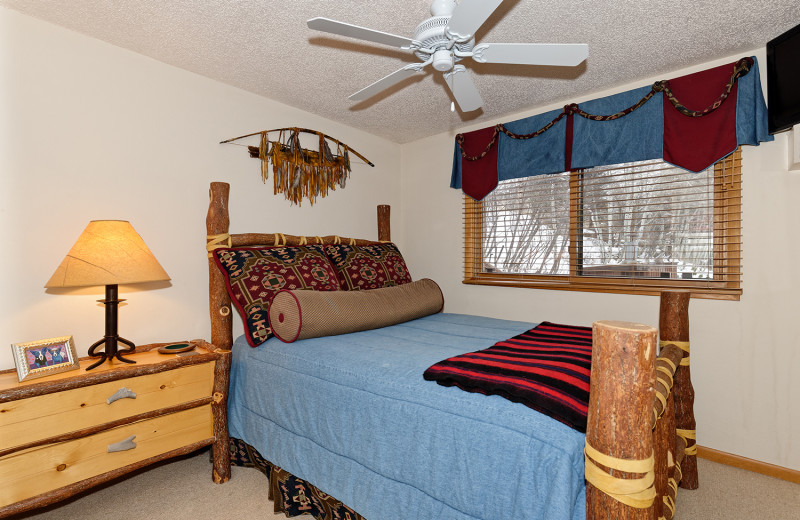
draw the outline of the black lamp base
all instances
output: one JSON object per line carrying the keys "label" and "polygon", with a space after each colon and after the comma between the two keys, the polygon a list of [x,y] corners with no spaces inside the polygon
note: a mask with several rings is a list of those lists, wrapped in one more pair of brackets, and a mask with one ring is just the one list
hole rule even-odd
{"label": "black lamp base", "polygon": [[[134,352],[135,346],[133,342],[119,336],[117,332],[118,304],[126,300],[118,300],[118,285],[106,285],[106,296],[105,300],[97,300],[105,305],[105,334],[104,338],[96,342],[89,348],[88,353],[91,357],[100,357],[100,359],[86,369],[87,371],[97,367],[107,360],[110,361],[115,358],[123,362],[133,364],[137,362],[123,358],[122,355],[126,355]],[[128,346],[128,348],[118,349],[118,343],[122,343]],[[97,349],[105,344],[105,350],[97,353]]]}
{"label": "black lamp base", "polygon": [[[90,357],[100,357],[100,359],[86,369],[88,371],[100,365],[106,361],[115,358],[126,363],[135,364],[136,361],[123,358],[122,355],[131,353],[135,350],[135,345],[127,339],[117,336],[113,337],[105,337],[92,345],[89,350]],[[117,342],[126,344],[131,348],[117,349]],[[94,350],[104,344],[106,345],[105,351],[98,353]],[[113,348],[109,345],[114,344]]]}

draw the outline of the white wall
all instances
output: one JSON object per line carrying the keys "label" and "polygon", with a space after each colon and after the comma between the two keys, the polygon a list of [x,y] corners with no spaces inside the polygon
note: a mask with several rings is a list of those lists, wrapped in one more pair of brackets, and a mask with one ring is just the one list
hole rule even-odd
{"label": "white wall", "polygon": [[[795,321],[800,311],[800,278],[795,262],[800,256],[800,230],[795,201],[800,193],[800,174],[788,171],[787,134],[779,134],[774,142],[743,148],[744,294],[739,302],[692,299],[690,306],[690,328],[698,439],[700,445],[794,469],[800,470],[800,408],[796,400],[800,392],[800,343]],[[454,133],[448,133],[404,145],[403,186],[404,229],[407,240],[403,252],[415,277],[431,277],[443,287],[446,311],[533,321],[546,320],[583,325],[602,319],[614,319],[658,325],[658,297],[462,285],[463,274],[461,206],[461,192],[448,188],[452,163]],[[763,49],[607,91],[586,96],[583,100],[596,98],[733,61],[744,55],[758,55],[763,79],[766,64]],[[540,113],[580,99],[566,99],[559,103],[462,129],[467,131]]]}
{"label": "white wall", "polygon": [[[104,297],[104,288],[74,291],[46,291],[43,286],[91,219],[129,219],[172,279],[171,287],[148,284],[120,287],[120,296],[129,300],[119,310],[119,334],[139,344],[209,337],[205,227],[209,182],[219,180],[231,183],[231,225],[234,232],[270,232],[334,234],[376,238],[376,204],[393,204],[394,239],[402,244],[400,201],[401,146],[371,135],[271,101],[0,7],[0,227],[3,231],[0,270],[0,339],[0,369],[14,368],[9,344],[73,334],[80,356],[104,334],[104,310],[94,301]],[[333,192],[312,205],[292,206],[260,178],[260,162],[249,158],[245,147],[217,144],[222,140],[255,131],[286,126],[314,128],[344,141],[376,164],[375,168],[355,163],[346,189]]]}

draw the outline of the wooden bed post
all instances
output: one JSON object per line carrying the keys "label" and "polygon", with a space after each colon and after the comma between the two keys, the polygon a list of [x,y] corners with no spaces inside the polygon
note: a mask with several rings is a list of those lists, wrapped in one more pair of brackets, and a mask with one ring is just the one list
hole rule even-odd
{"label": "wooden bed post", "polygon": [[[230,350],[232,346],[232,317],[230,297],[225,289],[224,277],[217,267],[209,251],[208,265],[209,269],[209,298],[211,329],[211,343],[221,349]],[[211,248],[215,245],[230,246],[228,204],[230,184],[221,182],[212,182],[210,189],[210,201],[206,220],[207,234],[207,247]]]}
{"label": "wooden bed post", "polygon": [[586,476],[587,520],[652,520],[654,511],[653,464],[653,435],[649,418],[653,413],[657,329],[650,326],[626,322],[598,321],[593,324],[593,345],[590,395],[586,439]]}
{"label": "wooden bed post", "polygon": [[683,351],[673,346],[669,346],[660,350],[659,356],[656,360],[656,392],[657,398],[654,402],[654,414],[652,419],[657,421],[654,426],[655,486],[657,497],[655,507],[656,518],[670,520],[674,515],[677,483],[680,479],[680,468],[676,469],[683,457],[684,444],[679,449],[676,444],[675,408],[673,392],[674,367],[678,366],[683,355]]}
{"label": "wooden bed post", "polygon": [[[216,361],[214,371],[214,385],[211,405],[215,436],[215,441],[212,446],[213,465],[212,472],[212,478],[215,483],[219,484],[227,482],[231,476],[230,446],[227,417],[227,403],[230,375],[230,370],[232,354],[230,350],[217,348],[216,352],[220,353],[220,358]],[[216,348],[213,344],[210,348]]]}
{"label": "wooden bed post", "polygon": [[689,326],[688,309],[690,298],[690,293],[686,291],[666,291],[661,293],[659,324],[661,345],[674,344],[686,352],[675,374],[673,391],[675,407],[675,423],[677,431],[686,437],[687,445],[682,465],[682,478],[679,486],[686,489],[697,489],[699,485],[696,456],[696,444],[695,435],[696,423],[693,410],[693,406],[695,393],[691,382],[689,360]]}
{"label": "wooden bed post", "polygon": [[378,240],[382,242],[387,242],[391,241],[390,212],[390,205],[378,205],[377,208],[378,234]]}

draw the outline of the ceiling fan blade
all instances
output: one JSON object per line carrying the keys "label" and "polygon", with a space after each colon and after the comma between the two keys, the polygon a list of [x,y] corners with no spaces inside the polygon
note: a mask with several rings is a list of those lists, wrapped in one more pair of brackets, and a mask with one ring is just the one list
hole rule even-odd
{"label": "ceiling fan blade", "polygon": [[472,51],[474,60],[481,63],[500,63],[530,65],[565,66],[576,66],[587,58],[589,50],[587,44],[548,44],[526,43],[488,43],[475,46]]}
{"label": "ceiling fan blade", "polygon": [[339,35],[397,47],[411,47],[413,43],[412,39],[384,32],[358,26],[334,20],[321,17],[308,19],[307,24],[310,29],[326,32]]}
{"label": "ceiling fan blade", "polygon": [[422,71],[421,70],[420,64],[411,64],[390,74],[359,91],[348,97],[351,101],[363,101],[377,94]]}
{"label": "ceiling fan blade", "polygon": [[455,8],[447,26],[447,30],[449,34],[459,40],[463,39],[467,40],[471,38],[480,27],[504,0],[462,0]]}
{"label": "ceiling fan blade", "polygon": [[463,112],[468,112],[479,109],[483,104],[480,94],[475,86],[470,74],[463,65],[456,65],[452,71],[444,74],[444,78],[456,101]]}

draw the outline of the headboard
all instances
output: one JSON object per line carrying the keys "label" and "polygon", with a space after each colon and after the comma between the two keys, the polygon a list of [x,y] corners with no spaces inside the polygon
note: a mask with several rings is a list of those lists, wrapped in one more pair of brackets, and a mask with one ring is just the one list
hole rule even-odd
{"label": "headboard", "polygon": [[390,205],[377,205],[378,240],[348,238],[335,235],[306,237],[279,233],[253,233],[229,234],[230,221],[228,207],[230,184],[222,182],[212,182],[210,186],[210,199],[206,221],[209,276],[209,304],[211,327],[211,343],[222,349],[229,350],[233,344],[231,302],[225,284],[224,277],[211,257],[214,249],[226,247],[282,246],[313,244],[336,244],[366,245],[391,241],[390,224]]}

